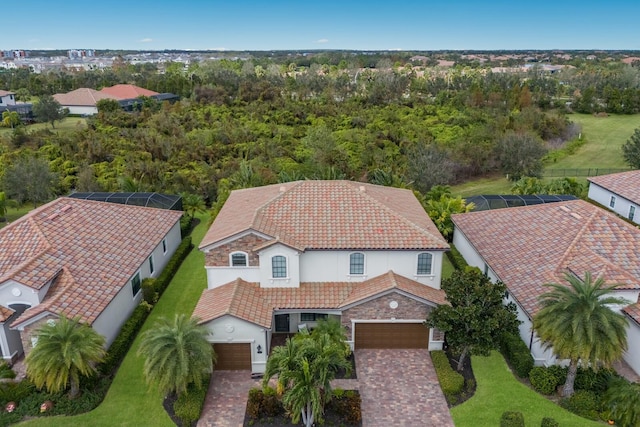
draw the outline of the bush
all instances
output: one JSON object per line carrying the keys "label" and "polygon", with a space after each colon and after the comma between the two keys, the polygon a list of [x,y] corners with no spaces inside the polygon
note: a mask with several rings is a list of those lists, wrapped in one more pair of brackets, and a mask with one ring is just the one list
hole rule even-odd
{"label": "bush", "polygon": [[598,410],[600,406],[600,403],[598,398],[594,392],[585,390],[578,390],[570,397],[561,401],[561,406],[570,411],[582,417],[595,420],[599,418],[598,414]]}
{"label": "bush", "polygon": [[151,309],[150,305],[143,301],[133,312],[129,319],[123,325],[118,335],[109,348],[104,361],[100,366],[100,372],[104,374],[109,374],[113,372],[115,368],[119,365],[126,354],[146,319]]}
{"label": "bush", "polygon": [[171,281],[180,266],[193,247],[191,236],[187,236],[182,241],[160,275],[157,278],[155,284],[155,290],[160,297]]}
{"label": "bush", "polygon": [[185,214],[181,217],[180,222],[181,233],[181,237],[184,238],[188,235],[189,235],[192,229],[193,218]]}
{"label": "bush", "polygon": [[510,333],[506,333],[502,335],[500,342],[500,348],[503,355],[520,378],[527,378],[534,364],[533,358],[527,346],[517,334]]}
{"label": "bush", "polygon": [[464,270],[468,265],[464,258],[456,248],[453,244],[450,244],[450,250],[446,254],[449,260],[457,270]]}
{"label": "bush", "polygon": [[549,369],[545,367],[534,367],[529,374],[529,379],[533,388],[538,392],[542,394],[549,395],[553,394],[556,390],[557,386],[559,385],[557,377],[554,372]]}
{"label": "bush", "polygon": [[456,396],[462,392],[464,385],[464,377],[459,373],[453,370],[444,351],[432,351],[431,356],[438,378],[442,391],[449,402],[452,402],[456,400]]}
{"label": "bush", "polygon": [[181,421],[183,426],[189,426],[200,418],[201,413],[205,400],[207,392],[209,380],[207,379],[198,387],[194,384],[189,385],[186,392],[179,396],[175,402],[173,407],[175,414]]}
{"label": "bush", "polygon": [[359,392],[352,390],[345,391],[340,389],[336,394],[334,389],[334,397],[329,403],[338,415],[343,418],[344,421],[349,424],[359,425],[362,419],[361,408],[361,398]]}
{"label": "bush", "polygon": [[259,388],[253,388],[249,390],[246,412],[250,418],[255,420],[259,418],[262,405],[263,393]]}
{"label": "bush", "polygon": [[541,427],[559,427],[559,423],[554,419],[549,417],[544,417],[541,422]]}
{"label": "bush", "polygon": [[523,414],[520,412],[510,411],[506,411],[501,415],[500,427],[523,427],[525,426]]}
{"label": "bush", "polygon": [[278,397],[275,389],[271,387],[265,387],[262,391],[263,395],[262,399],[261,412],[260,410],[262,416],[270,417],[274,417],[279,415],[283,413],[284,409]]}
{"label": "bush", "polygon": [[578,368],[578,369],[574,386],[576,390],[586,390],[595,392],[597,394],[602,394],[607,390],[609,381],[617,373],[610,369],[600,369],[596,371],[590,367],[588,368]]}
{"label": "bush", "polygon": [[155,284],[156,280],[153,278],[145,278],[142,282],[141,288],[143,293],[143,297],[144,301],[153,306],[158,300],[158,295],[155,289]]}

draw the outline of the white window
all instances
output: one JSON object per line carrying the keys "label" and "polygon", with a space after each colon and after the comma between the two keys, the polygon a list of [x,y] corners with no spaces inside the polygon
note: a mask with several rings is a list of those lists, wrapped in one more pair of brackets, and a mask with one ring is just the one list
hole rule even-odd
{"label": "white window", "polygon": [[230,262],[231,266],[236,267],[244,267],[248,266],[248,258],[246,253],[242,252],[235,252],[230,255]]}
{"label": "white window", "polygon": [[272,260],[272,278],[287,278],[287,261],[285,256],[277,255],[272,257],[271,262]]}
{"label": "white window", "polygon": [[635,212],[635,206],[630,206],[628,215],[628,219],[633,221],[634,220]]}
{"label": "white window", "polygon": [[432,254],[428,253],[419,253],[417,260],[417,275],[432,275],[432,264],[433,258]]}
{"label": "white window", "polygon": [[615,196],[611,196],[609,206],[612,208],[616,207],[615,206],[616,198]]}
{"label": "white window", "polygon": [[363,275],[365,268],[365,257],[364,253],[358,252],[350,254],[350,275]]}

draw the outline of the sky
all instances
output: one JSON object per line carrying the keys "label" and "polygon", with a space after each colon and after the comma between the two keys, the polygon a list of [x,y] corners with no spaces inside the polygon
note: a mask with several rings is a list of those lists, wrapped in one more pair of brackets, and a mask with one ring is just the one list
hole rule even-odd
{"label": "sky", "polygon": [[190,0],[168,2],[164,0],[83,0],[26,0],[5,2],[2,8],[5,17],[0,34],[0,49],[115,49],[138,50],[188,49],[201,50],[318,50],[341,49],[364,50],[474,50],[575,49],[640,50],[640,0],[634,0],[550,0],[526,1],[456,0],[388,1],[280,0],[249,1],[245,0]]}

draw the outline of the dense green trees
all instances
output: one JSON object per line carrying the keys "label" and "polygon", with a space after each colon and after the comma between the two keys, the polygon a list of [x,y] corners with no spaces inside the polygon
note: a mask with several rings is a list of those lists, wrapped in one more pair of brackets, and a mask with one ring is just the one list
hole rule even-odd
{"label": "dense green trees", "polygon": [[640,169],[640,128],[636,128],[634,133],[626,143],[622,147],[623,155],[626,162],[629,166],[636,169]]}
{"label": "dense green trees", "polygon": [[60,120],[66,116],[66,114],[59,102],[57,102],[51,95],[44,95],[39,98],[38,102],[33,105],[33,112],[37,119],[42,122],[49,122],[53,129],[55,126],[55,122]]}
{"label": "dense green trees", "polygon": [[15,163],[6,168],[4,175],[3,183],[5,190],[7,196],[21,205],[27,201],[31,202],[36,206],[51,199],[59,183],[58,175],[54,173],[50,170],[49,162],[41,158],[31,156],[18,159]]}
{"label": "dense green trees", "polygon": [[627,339],[626,332],[627,322],[624,315],[613,311],[609,306],[624,305],[629,302],[613,296],[612,291],[617,285],[607,285],[603,277],[594,278],[586,271],[584,278],[577,277],[570,273],[565,273],[565,279],[568,285],[555,283],[544,285],[551,289],[540,296],[541,308],[534,317],[534,329],[542,341],[561,359],[568,359],[570,363],[566,381],[561,394],[566,397],[573,395],[577,368],[580,363],[595,369],[603,365],[608,366],[621,357],[627,347]]}
{"label": "dense green trees", "polygon": [[56,320],[48,321],[36,330],[35,335],[37,339],[33,348],[26,357],[27,375],[32,382],[39,388],[45,387],[52,392],[60,391],[70,386],[70,398],[78,397],[80,376],[89,376],[95,373],[97,364],[103,360],[105,354],[104,345],[104,338],[88,325],[80,323],[79,319],[69,319],[62,317]]}
{"label": "dense green trees", "polygon": [[502,304],[506,290],[506,286],[502,282],[494,283],[477,268],[471,268],[465,271],[455,271],[450,278],[443,279],[441,287],[445,292],[448,304],[439,305],[430,312],[426,321],[427,326],[438,329],[446,334],[448,344],[452,352],[459,356],[457,369],[462,370],[466,358],[471,354],[488,355],[491,350],[497,348],[499,337],[505,332],[516,331],[519,323],[516,317],[516,306],[512,302],[507,305]]}

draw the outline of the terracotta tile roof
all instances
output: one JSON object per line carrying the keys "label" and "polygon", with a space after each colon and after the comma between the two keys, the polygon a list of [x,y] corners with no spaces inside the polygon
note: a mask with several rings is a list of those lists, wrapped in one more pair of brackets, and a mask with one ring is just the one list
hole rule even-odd
{"label": "terracotta tile roof", "polygon": [[137,98],[141,96],[145,96],[149,97],[154,95],[158,95],[158,93],[150,90],[139,87],[134,85],[126,84],[119,84],[109,87],[102,88],[101,92],[108,94],[116,98],[121,99],[130,99]]}
{"label": "terracotta tile roof", "polygon": [[640,325],[640,302],[636,302],[636,303],[630,305],[622,309],[622,311],[628,315],[630,317],[637,323]]}
{"label": "terracotta tile roof", "polygon": [[273,311],[283,309],[338,309],[391,290],[400,290],[437,304],[446,303],[444,291],[432,288],[390,272],[363,282],[319,282],[301,283],[299,288],[260,288],[259,284],[246,282],[240,279],[213,289],[208,289],[203,292],[193,314],[193,318],[199,318],[201,324],[226,315],[231,315],[267,328],[271,327]]}
{"label": "terracotta tile roof", "polygon": [[15,93],[10,91],[0,90],[0,97],[9,96],[7,95],[15,94]]}
{"label": "terracotta tile roof", "polygon": [[304,181],[233,191],[200,245],[201,249],[247,230],[260,232],[293,247],[303,249],[448,249],[448,245],[411,191],[356,182],[336,180],[332,181]]}
{"label": "terracotta tile roof", "polygon": [[13,280],[37,290],[46,285],[51,279],[55,279],[42,303],[24,312],[13,324],[18,324],[44,311],[71,316],[81,315],[82,320],[91,324],[144,262],[153,250],[179,220],[182,212],[69,198],[60,198],[36,209],[13,223],[0,230],[0,283]]}
{"label": "terracotta tile roof", "polygon": [[6,307],[0,306],[0,322],[4,322],[10,318],[13,314],[14,312],[15,311],[11,309]]}
{"label": "terracotta tile roof", "polygon": [[640,204],[640,170],[633,170],[631,171],[587,178],[589,181],[618,195],[633,202]]}
{"label": "terracotta tile roof", "polygon": [[80,88],[67,93],[61,93],[53,95],[53,98],[63,106],[96,106],[97,102],[103,99],[112,99],[117,100],[118,98],[107,93],[88,88]]}
{"label": "terracotta tile roof", "polygon": [[571,201],[452,215],[457,232],[462,232],[531,317],[538,309],[538,296],[547,290],[542,285],[546,283],[564,283],[564,272],[570,272],[582,278],[585,272],[590,271],[594,277],[603,276],[609,284],[622,284],[617,289],[640,289],[640,279],[640,230],[604,210],[582,200]]}

